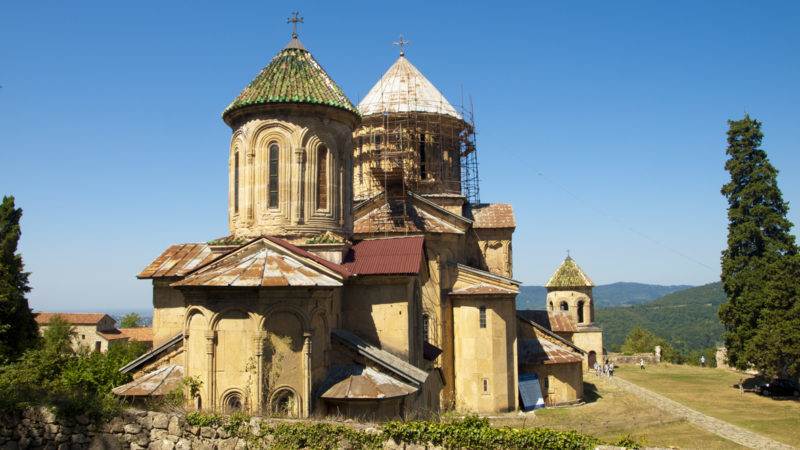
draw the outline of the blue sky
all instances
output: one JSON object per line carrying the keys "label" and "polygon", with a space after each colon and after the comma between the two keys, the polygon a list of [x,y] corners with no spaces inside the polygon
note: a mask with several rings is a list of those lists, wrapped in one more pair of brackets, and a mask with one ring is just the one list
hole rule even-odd
{"label": "blue sky", "polygon": [[[0,192],[14,197],[24,211],[21,250],[31,277],[30,305],[37,310],[88,311],[146,310],[151,304],[150,283],[134,276],[171,243],[207,241],[227,234],[227,156],[231,130],[219,119],[223,109],[290,39],[289,12],[298,10],[306,22],[299,26],[300,39],[354,103],[361,99],[398,56],[393,43],[401,32],[411,42],[405,54],[456,107],[471,96],[477,125],[482,201],[513,203],[517,222],[514,243],[514,277],[531,285],[543,284],[569,252],[597,284],[625,281],[664,284],[702,284],[718,280],[720,254],[726,239],[726,200],[718,193],[728,174],[724,171],[727,119],[740,119],[746,112],[764,123],[764,148],[779,171],[779,185],[791,206],[800,198],[800,166],[797,138],[800,97],[800,5],[796,2],[637,2],[530,2],[508,3],[464,2],[285,2],[276,7],[270,2],[6,2],[0,20]],[[789,219],[797,224],[800,212],[790,209]]]}

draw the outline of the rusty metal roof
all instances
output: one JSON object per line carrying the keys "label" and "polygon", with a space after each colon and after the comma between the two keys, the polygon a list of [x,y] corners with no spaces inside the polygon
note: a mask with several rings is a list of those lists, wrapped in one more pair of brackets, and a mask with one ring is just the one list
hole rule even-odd
{"label": "rusty metal roof", "polygon": [[323,385],[324,391],[320,397],[326,399],[348,400],[353,399],[385,399],[406,396],[418,391],[418,389],[371,368],[356,365],[348,366],[332,366]]}
{"label": "rusty metal roof", "polygon": [[113,393],[120,396],[161,396],[166,395],[180,387],[184,372],[182,366],[174,365],[168,365],[121,386],[112,389]]}
{"label": "rusty metal roof", "polygon": [[117,322],[115,320],[106,314],[100,313],[58,313],[41,312],[37,313],[34,313],[36,322],[41,325],[48,325],[55,316],[60,316],[62,320],[70,324],[77,325],[93,325],[98,323],[105,317],[109,317],[113,322]]}
{"label": "rusty metal roof", "polygon": [[127,364],[118,370],[122,373],[128,373],[142,366],[147,363],[157,359],[160,354],[174,346],[178,348],[183,345],[183,338],[184,336],[183,331],[181,331],[156,347]]}
{"label": "rusty metal roof", "polygon": [[361,338],[350,332],[340,329],[331,329],[331,336],[355,350],[361,355],[366,357],[407,380],[415,384],[423,384],[427,379],[427,373],[408,362],[390,353],[368,343]]}
{"label": "rusty metal roof", "polygon": [[119,328],[118,331],[124,336],[130,340],[134,340],[147,343],[148,342],[152,343],[154,338],[153,327],[138,327],[136,328]]}
{"label": "rusty metal roof", "polygon": [[577,327],[573,317],[569,312],[565,311],[526,310],[519,310],[516,314],[526,320],[537,323],[549,331],[558,332],[578,332]]}
{"label": "rusty metal roof", "polygon": [[487,204],[471,205],[465,209],[465,217],[472,219],[474,228],[515,228],[515,222],[512,205],[510,204],[492,203],[494,204]]}
{"label": "rusty metal roof", "polygon": [[545,339],[518,339],[518,352],[519,364],[529,365],[573,363],[582,361],[582,356],[578,354]]}
{"label": "rusty metal roof", "polygon": [[180,277],[212,260],[217,256],[211,250],[207,244],[203,243],[189,243],[187,244],[177,244],[171,246],[145,268],[137,277],[141,279],[167,277]]}
{"label": "rusty metal roof", "polygon": [[312,260],[338,273],[343,277],[347,277],[352,274],[345,268],[341,265],[331,262],[312,253],[302,249],[284,240],[270,236],[262,236],[263,238],[268,240],[283,247],[291,252]]}
{"label": "rusty metal roof", "polygon": [[[341,286],[342,274],[348,272],[340,266],[326,261],[279,239],[264,236],[263,239],[257,239],[195,270],[184,279],[171,284],[175,287],[200,286],[204,287],[223,286],[239,287],[280,286]],[[330,266],[334,266],[336,270],[327,270]]]}
{"label": "rusty metal roof", "polygon": [[423,253],[424,236],[412,236],[410,237],[400,237],[362,240],[355,242],[342,265],[351,273],[359,275],[390,274],[419,274]]}
{"label": "rusty metal roof", "polygon": [[485,283],[481,283],[457,289],[451,292],[450,295],[494,295],[498,294],[507,295],[513,295],[518,294],[518,291],[510,289],[502,288],[503,287],[489,285]]}

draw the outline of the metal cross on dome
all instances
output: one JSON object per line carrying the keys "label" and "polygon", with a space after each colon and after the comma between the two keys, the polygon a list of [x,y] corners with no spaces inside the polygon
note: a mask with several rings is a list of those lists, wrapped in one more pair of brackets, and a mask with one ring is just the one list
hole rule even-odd
{"label": "metal cross on dome", "polygon": [[287,21],[287,23],[293,23],[294,28],[293,29],[293,36],[292,34],[293,39],[297,39],[298,38],[297,29],[297,23],[304,23],[303,21],[303,17],[298,17],[299,12],[293,12],[293,17],[290,17]]}
{"label": "metal cross on dome", "polygon": [[399,45],[401,49],[400,56],[404,56],[404,46],[411,43],[408,41],[403,41],[403,36],[401,33],[399,36],[399,41],[397,42],[393,42],[393,45]]}

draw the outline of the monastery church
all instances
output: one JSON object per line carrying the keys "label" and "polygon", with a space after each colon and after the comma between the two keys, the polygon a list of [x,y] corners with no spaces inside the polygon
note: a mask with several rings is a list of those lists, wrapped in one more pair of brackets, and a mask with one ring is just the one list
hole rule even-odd
{"label": "monastery church", "polygon": [[299,417],[328,414],[398,417],[446,409],[479,412],[501,412],[525,407],[524,382],[536,374],[544,401],[552,405],[581,399],[584,372],[602,353],[602,331],[594,326],[593,283],[569,257],[548,282],[547,311],[516,311],[516,297],[520,283],[512,278],[512,237],[516,225],[511,204],[479,203],[474,128],[468,113],[456,110],[402,53],[356,108],[300,41],[295,26],[293,38],[224,110],[222,118],[232,131],[229,153],[229,235],[209,242],[171,245],[137,276],[152,281],[154,349],[121,369],[134,375],[132,382],[114,389],[115,394],[137,398],[163,395],[188,376],[202,383],[192,403],[197,409],[265,411]]}

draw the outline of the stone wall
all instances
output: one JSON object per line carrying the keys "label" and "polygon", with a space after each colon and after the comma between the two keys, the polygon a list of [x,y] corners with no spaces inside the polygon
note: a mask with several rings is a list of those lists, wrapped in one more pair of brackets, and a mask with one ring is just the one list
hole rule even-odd
{"label": "stone wall", "polygon": [[[609,353],[603,357],[606,358],[616,366],[623,365],[634,365],[638,366],[643,359],[645,365],[657,365],[660,361],[660,355],[655,353],[639,353],[631,355],[626,355],[619,353]],[[598,359],[598,363],[605,362]]]}

